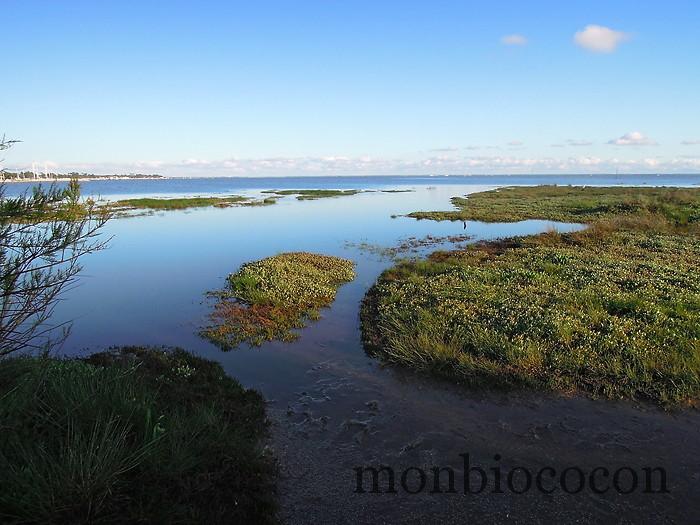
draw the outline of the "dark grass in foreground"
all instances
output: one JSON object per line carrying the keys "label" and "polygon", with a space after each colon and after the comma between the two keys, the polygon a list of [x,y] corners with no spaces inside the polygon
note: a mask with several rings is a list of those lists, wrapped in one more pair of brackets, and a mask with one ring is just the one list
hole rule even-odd
{"label": "dark grass in foreground", "polygon": [[[612,398],[648,399],[665,405],[694,401],[700,396],[700,240],[697,217],[698,201],[689,199],[695,191],[656,189],[645,194],[648,201],[640,213],[604,211],[586,231],[567,234],[550,233],[471,246],[465,250],[435,253],[426,260],[402,263],[384,272],[364,300],[361,313],[363,333],[367,348],[388,360],[471,385],[525,386],[563,391],[580,391]],[[511,202],[512,193],[504,192],[508,206],[523,210],[518,218],[528,217],[528,205],[534,210],[552,209],[550,189],[527,188],[527,194],[539,196]],[[578,198],[591,200],[588,209],[607,209],[613,197],[602,196],[600,205],[595,204],[601,189],[591,188],[589,193],[581,191]],[[504,207],[495,205],[491,216],[485,208],[479,212],[481,220],[504,220]],[[556,217],[572,220],[563,207]]]}
{"label": "dark grass in foreground", "polygon": [[588,222],[624,217],[659,216],[677,224],[700,223],[700,188],[603,187],[549,186],[508,187],[472,194],[466,197],[455,197],[451,200],[457,211],[422,211],[410,213],[409,217],[420,219],[445,220],[473,220],[491,222],[512,222],[530,219],[539,219],[569,222]]}
{"label": "dark grass in foreground", "polygon": [[300,190],[267,190],[262,193],[271,193],[279,196],[296,195],[298,200],[313,200],[321,198],[326,198],[344,196],[349,196],[361,193],[361,190],[352,189],[348,190],[337,190],[315,189],[304,189]]}
{"label": "dark grass in foreground", "polygon": [[244,389],[234,380],[226,376],[219,365],[179,350],[168,351],[127,347],[113,353],[96,354],[83,361],[36,358],[17,358],[0,361],[0,420],[3,426],[0,438],[0,521],[10,523],[268,523],[274,520],[274,465],[261,446],[266,430],[263,398],[256,392]]}
{"label": "dark grass in foreground", "polygon": [[210,316],[211,325],[202,330],[202,335],[224,349],[232,349],[245,342],[255,346],[269,340],[291,341],[299,336],[293,329],[303,328],[309,320],[320,318],[320,309],[329,306],[334,300],[338,286],[354,279],[354,263],[346,259],[304,252],[293,252],[281,254],[243,265],[238,272],[229,276],[224,291],[213,293],[219,299]]}

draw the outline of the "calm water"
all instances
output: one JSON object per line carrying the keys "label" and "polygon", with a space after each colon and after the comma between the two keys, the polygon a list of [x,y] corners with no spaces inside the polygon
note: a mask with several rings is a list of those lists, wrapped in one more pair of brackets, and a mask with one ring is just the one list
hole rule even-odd
{"label": "calm water", "polygon": [[[177,345],[216,360],[245,385],[259,389],[268,400],[276,453],[284,466],[280,487],[284,518],[291,523],[308,523],[310,508],[317,523],[343,522],[349,516],[372,515],[403,516],[407,507],[396,506],[396,499],[352,500],[353,464],[370,461],[432,461],[445,466],[466,448],[478,457],[489,458],[497,451],[530,466],[570,461],[603,463],[615,461],[680,464],[679,450],[692,450],[700,458],[696,435],[700,420],[697,416],[672,417],[657,411],[643,412],[629,406],[575,399],[521,397],[488,399],[385,367],[365,355],[360,342],[358,308],[365,291],[391,262],[356,247],[361,242],[390,247],[409,237],[469,235],[475,240],[539,232],[553,226],[565,231],[578,227],[540,221],[500,224],[449,222],[418,221],[396,216],[417,210],[450,209],[450,197],[504,185],[549,183],[610,185],[628,184],[692,186],[700,184],[700,176],[575,177],[530,176],[524,177],[420,177],[268,179],[186,179],[86,182],[83,192],[111,199],[126,195],[170,195],[255,194],[263,189],[306,188],[414,189],[408,193],[369,192],[347,197],[300,202],[290,195],[272,206],[176,211],[112,220],[104,233],[113,237],[109,249],[86,258],[79,285],[68,293],[56,311],[56,321],[74,320],[73,331],[62,351],[72,355],[116,345]],[[223,287],[225,277],[246,261],[299,249],[350,258],[357,263],[357,279],[341,288],[333,306],[323,312],[323,318],[302,331],[299,340],[290,344],[275,343],[223,353],[197,335],[210,309],[204,293]],[[591,519],[659,509],[658,503],[602,496],[544,502],[535,497],[514,499],[507,504],[434,501],[404,500],[417,516],[431,512],[433,503],[461,517],[466,511],[484,519],[503,519],[516,510],[523,516],[587,516]],[[692,492],[693,468],[675,472],[683,484],[670,501],[681,501]],[[368,413],[366,403],[379,399],[380,410]],[[319,505],[319,493],[332,500],[334,505]],[[311,473],[298,481],[296,468]],[[21,191],[23,185],[9,185],[11,193]],[[650,434],[646,441],[636,442],[637,436]]]}

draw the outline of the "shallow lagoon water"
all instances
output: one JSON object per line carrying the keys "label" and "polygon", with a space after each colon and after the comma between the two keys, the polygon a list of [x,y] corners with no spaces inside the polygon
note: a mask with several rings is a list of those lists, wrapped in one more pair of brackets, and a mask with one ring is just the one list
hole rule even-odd
{"label": "shallow lagoon water", "polygon": [[[267,367],[298,358],[295,348],[289,348],[284,359],[267,351],[268,346],[286,348],[283,344],[270,344],[260,349],[244,349],[225,356],[197,335],[210,308],[204,293],[222,288],[226,276],[245,262],[287,251],[308,251],[350,258],[357,263],[357,279],[341,288],[337,300],[331,308],[323,311],[324,320],[301,332],[300,344],[320,330],[329,343],[344,349],[350,359],[364,359],[362,348],[357,346],[359,301],[378,275],[391,261],[359,247],[361,243],[390,247],[409,237],[468,235],[474,240],[533,233],[556,227],[563,231],[578,228],[574,225],[560,225],[547,221],[527,221],[515,224],[492,224],[452,222],[418,221],[404,217],[390,218],[419,209],[448,207],[451,196],[488,188],[444,185],[430,188],[423,187],[409,193],[366,192],[355,196],[298,201],[293,196],[282,198],[277,205],[262,207],[209,208],[161,212],[152,215],[115,219],[108,224],[104,235],[112,236],[109,249],[87,258],[79,286],[66,295],[56,314],[56,321],[73,320],[73,332],[64,350],[70,354],[77,350],[129,344],[174,345],[213,355],[231,367],[231,371],[247,386],[259,387],[264,383],[276,394],[276,380]],[[424,253],[437,249],[429,246]]]}
{"label": "shallow lagoon water", "polygon": [[[280,496],[282,517],[286,523],[377,523],[378,515],[387,523],[412,523],[482,521],[538,522],[547,519],[611,522],[639,522],[688,521],[699,505],[693,499],[700,477],[697,411],[669,413],[648,406],[537,393],[474,392],[416,376],[404,370],[384,366],[364,353],[360,340],[358,310],[364,293],[391,261],[357,247],[361,243],[390,247],[409,237],[468,235],[477,240],[540,232],[552,227],[564,231],[580,227],[540,221],[504,224],[448,222],[420,221],[398,216],[415,210],[450,209],[449,198],[506,184],[539,182],[506,179],[474,184],[449,184],[432,180],[326,181],[319,185],[308,179],[285,186],[277,179],[267,188],[310,188],[415,189],[407,193],[369,192],[347,197],[300,201],[289,195],[272,206],[172,211],[110,221],[104,233],[113,236],[109,249],[88,258],[78,286],[69,292],[57,309],[55,321],[74,320],[73,332],[61,351],[69,355],[100,350],[113,345],[177,345],[218,361],[246,386],[259,389],[269,401],[273,448],[281,463]],[[271,343],[224,353],[197,335],[211,307],[204,294],[223,286],[225,277],[245,262],[281,252],[302,250],[346,257],[357,262],[357,279],[340,288],[336,301],[292,343]],[[650,497],[645,495],[543,494],[459,496],[442,494],[356,495],[354,466],[386,464],[398,466],[452,465],[459,472],[459,454],[467,452],[486,469],[500,453],[502,466],[553,467],[635,466],[661,465],[669,471],[671,493]],[[231,190],[230,182],[209,179],[200,186],[193,180],[183,186],[182,194],[255,193],[264,188],[257,180]],[[128,181],[131,194],[148,194],[150,185],[164,181]],[[696,179],[679,178],[677,185],[697,184]],[[620,182],[614,178],[596,180],[600,185]],[[565,183],[592,183],[586,176]],[[652,184],[658,179],[651,177],[636,182]],[[102,197],[115,198],[121,194],[103,192]]]}

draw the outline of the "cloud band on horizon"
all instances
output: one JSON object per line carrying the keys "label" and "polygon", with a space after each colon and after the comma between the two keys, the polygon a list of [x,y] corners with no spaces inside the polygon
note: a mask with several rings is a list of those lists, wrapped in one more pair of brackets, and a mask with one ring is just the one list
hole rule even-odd
{"label": "cloud band on horizon", "polygon": [[[59,163],[47,161],[33,163],[40,173],[47,170],[60,173],[77,172],[100,174],[133,173],[155,173],[171,176],[249,176],[398,175],[457,174],[490,174],[547,173],[555,174],[578,173],[612,173],[617,171],[628,173],[700,173],[700,156],[671,158],[651,157],[637,159],[607,158],[584,156],[560,158],[548,157],[480,156],[436,155],[424,158],[411,160],[370,157],[348,157],[340,156],[318,157],[275,157],[256,159],[246,159],[232,158],[214,161],[198,159],[187,159],[180,161],[148,161],[128,163]],[[11,171],[32,170],[32,165],[10,165],[6,168]]]}

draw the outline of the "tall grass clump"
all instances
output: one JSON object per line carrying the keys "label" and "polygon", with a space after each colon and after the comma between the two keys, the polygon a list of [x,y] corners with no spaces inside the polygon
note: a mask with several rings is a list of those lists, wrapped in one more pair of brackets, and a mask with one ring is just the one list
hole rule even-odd
{"label": "tall grass clump", "polygon": [[22,357],[0,361],[0,419],[4,428],[0,436],[0,521],[10,523],[266,523],[272,521],[274,513],[272,477],[273,465],[260,446],[265,433],[264,403],[258,393],[244,389],[234,380],[226,376],[220,366],[180,350],[167,351],[130,348],[76,360]]}

